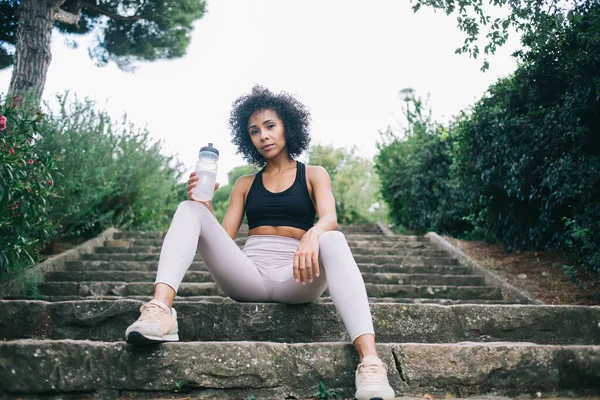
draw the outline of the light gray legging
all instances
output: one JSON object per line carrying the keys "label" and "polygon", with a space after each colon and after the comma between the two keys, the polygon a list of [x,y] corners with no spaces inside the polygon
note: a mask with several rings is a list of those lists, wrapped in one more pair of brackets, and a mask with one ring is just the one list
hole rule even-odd
{"label": "light gray legging", "polygon": [[217,285],[232,299],[243,302],[275,302],[291,304],[301,304],[315,301],[328,286],[333,303],[340,314],[352,341],[361,335],[374,332],[364,281],[343,234],[337,231],[324,232],[319,238],[319,262],[321,273],[319,277],[313,277],[313,282],[302,285],[293,279],[293,257],[299,243],[298,239],[269,235],[253,235],[249,237],[242,251],[206,207],[198,202],[184,201],[178,207],[163,243],[158,268],[156,283],[164,283],[177,290],[194,258],[197,248]]}

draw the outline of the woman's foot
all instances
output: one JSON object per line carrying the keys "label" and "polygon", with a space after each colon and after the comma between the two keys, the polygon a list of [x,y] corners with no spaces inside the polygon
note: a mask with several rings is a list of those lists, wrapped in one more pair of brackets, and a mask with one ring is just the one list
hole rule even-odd
{"label": "woman's foot", "polygon": [[373,400],[377,399],[386,400],[394,400],[395,396],[395,392],[389,384],[387,376],[387,367],[377,356],[365,356],[357,368],[355,376],[356,390],[355,396],[357,400]]}
{"label": "woman's foot", "polygon": [[126,342],[132,344],[148,344],[179,340],[177,318],[176,312],[174,308],[170,308],[160,301],[154,299],[149,302],[142,305],[140,309],[141,315],[138,320],[128,327],[126,331]]}

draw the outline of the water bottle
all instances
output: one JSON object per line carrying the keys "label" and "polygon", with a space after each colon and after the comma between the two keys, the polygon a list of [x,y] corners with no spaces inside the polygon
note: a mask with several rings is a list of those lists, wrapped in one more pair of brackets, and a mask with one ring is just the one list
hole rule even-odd
{"label": "water bottle", "polygon": [[200,148],[199,157],[196,166],[196,175],[199,179],[192,191],[192,199],[200,201],[210,201],[213,197],[217,171],[218,168],[217,163],[219,156],[219,151],[215,148],[211,142],[207,146]]}

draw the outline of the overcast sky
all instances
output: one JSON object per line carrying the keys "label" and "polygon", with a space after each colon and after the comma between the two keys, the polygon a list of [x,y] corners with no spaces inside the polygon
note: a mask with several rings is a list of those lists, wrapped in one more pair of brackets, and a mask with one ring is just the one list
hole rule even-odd
{"label": "overcast sky", "polygon": [[[434,118],[444,123],[482,96],[490,84],[514,71],[517,65],[510,55],[517,47],[516,37],[490,59],[491,67],[486,73],[480,72],[481,61],[453,53],[463,43],[464,35],[456,28],[456,19],[426,8],[413,14],[408,0],[376,0],[369,2],[349,0],[207,0],[207,14],[196,23],[188,53],[181,59],[140,64],[134,73],[121,72],[115,65],[99,68],[88,58],[86,46],[91,39],[78,37],[80,48],[73,50],[64,45],[65,38],[54,31],[52,47],[53,58],[49,71],[44,94],[45,100],[66,90],[96,100],[116,118],[126,112],[137,126],[147,126],[154,139],[165,139],[165,152],[175,154],[192,171],[200,147],[212,141],[221,153],[218,181],[225,183],[227,171],[244,162],[231,143],[227,125],[231,104],[239,95],[248,92],[254,84],[261,84],[275,91],[286,91],[294,94],[312,110],[312,143],[331,144],[338,147],[359,146],[364,157],[374,157],[380,129],[405,123],[398,91],[411,86],[419,96],[429,96]],[[0,91],[7,92],[12,69],[0,70]]]}

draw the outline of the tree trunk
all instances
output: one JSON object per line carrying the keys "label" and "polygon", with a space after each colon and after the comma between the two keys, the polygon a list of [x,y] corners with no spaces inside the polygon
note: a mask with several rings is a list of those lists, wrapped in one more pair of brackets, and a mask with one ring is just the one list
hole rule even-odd
{"label": "tree trunk", "polygon": [[48,70],[51,60],[51,36],[53,28],[54,14],[57,4],[63,2],[55,0],[21,0],[18,10],[18,17],[19,21],[16,38],[15,61],[9,89],[9,95],[23,97],[30,92],[35,96],[34,102],[39,103],[43,92]]}

